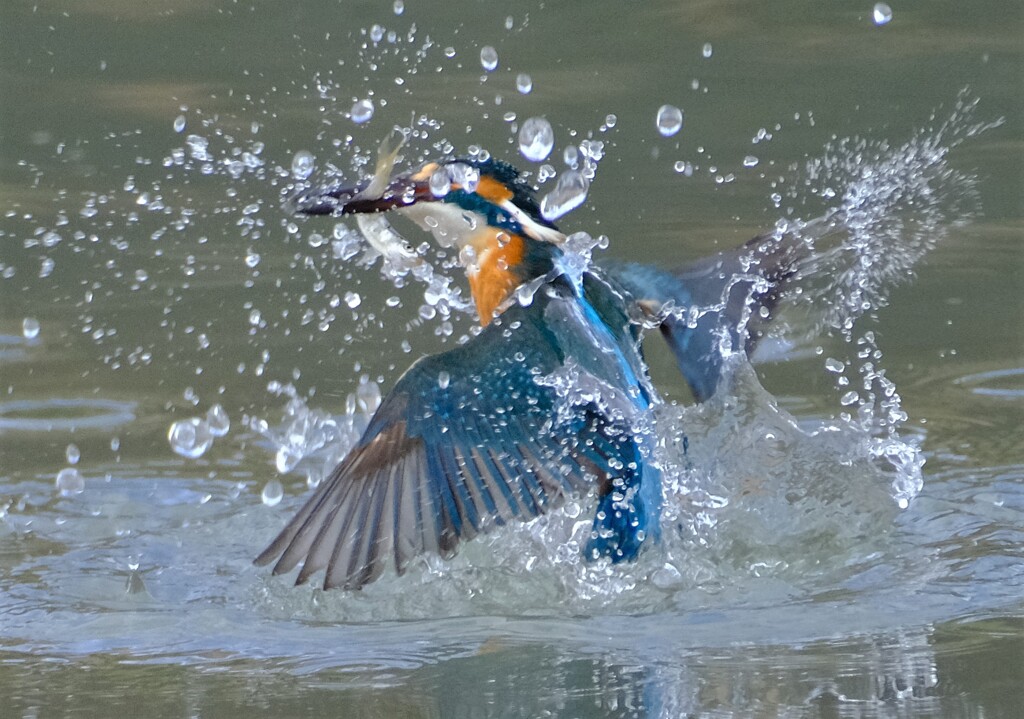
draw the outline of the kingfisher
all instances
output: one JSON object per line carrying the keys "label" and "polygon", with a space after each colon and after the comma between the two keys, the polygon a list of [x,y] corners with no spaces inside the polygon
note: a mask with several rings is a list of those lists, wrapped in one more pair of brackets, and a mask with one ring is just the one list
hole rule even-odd
{"label": "kingfisher", "polygon": [[458,248],[482,330],[456,348],[419,359],[401,376],[371,418],[363,436],[255,561],[261,565],[274,561],[273,574],[287,573],[300,565],[296,585],[324,569],[324,588],[358,589],[378,578],[390,563],[401,575],[421,553],[452,557],[461,542],[513,522],[527,522],[560,506],[568,497],[593,496],[597,503],[584,558],[616,563],[633,559],[661,535],[662,477],[654,451],[652,408],[661,401],[648,375],[640,344],[645,328],[658,326],[698,402],[714,393],[722,368],[721,342],[750,350],[777,302],[780,288],[795,271],[795,252],[766,236],[671,272],[643,264],[611,261],[578,262],[569,238],[543,216],[533,188],[514,166],[494,159],[452,158],[433,161],[392,178],[390,171],[397,149],[383,150],[372,181],[357,186],[323,185],[298,194],[287,205],[297,214],[369,217],[390,211],[408,217],[444,246]]}

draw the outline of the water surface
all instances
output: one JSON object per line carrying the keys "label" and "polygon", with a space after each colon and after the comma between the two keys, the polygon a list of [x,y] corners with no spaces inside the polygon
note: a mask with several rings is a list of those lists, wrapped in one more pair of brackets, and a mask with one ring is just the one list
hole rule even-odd
{"label": "water surface", "polygon": [[[349,716],[1014,716],[1023,697],[1024,467],[1021,428],[1024,355],[1023,13],[1011,2],[893,6],[891,23],[875,26],[872,6],[733,3],[560,4],[418,3],[268,5],[181,0],[154,9],[133,3],[42,3],[4,7],[0,24],[0,586],[0,693],[11,716],[108,716],[113,705],[151,716],[273,716],[317,713]],[[937,222],[908,283],[888,283],[851,329],[797,337],[778,360],[739,368],[728,393],[696,409],[664,350],[649,342],[651,372],[674,407],[664,407],[666,453],[685,430],[696,469],[677,485],[679,521],[665,545],[624,570],[587,567],[563,550],[578,528],[567,514],[471,543],[452,564],[430,563],[351,595],[292,585],[250,565],[331,458],[282,456],[290,433],[307,449],[329,416],[339,418],[331,436],[351,439],[367,406],[419,355],[439,349],[470,329],[469,315],[421,318],[422,286],[394,287],[334,223],[295,222],[279,208],[298,151],[312,153],[316,172],[358,175],[391,125],[413,126],[412,158],[475,146],[538,172],[518,151],[518,125],[543,115],[555,131],[551,167],[563,173],[565,148],[588,138],[606,143],[586,204],[559,221],[566,230],[608,235],[610,255],[674,265],[744,241],[782,220],[809,219],[834,206],[858,169],[871,166],[909,186],[918,171],[899,148],[953,144],[940,129],[960,99],[979,100],[970,123],[1005,122],[950,149],[935,193],[891,206],[871,195],[897,250],[928,217]],[[866,435],[826,359],[840,359],[857,387],[866,346],[895,388],[905,421],[870,404]],[[205,416],[219,404],[231,428],[194,460],[173,453],[166,437],[172,422]],[[922,469],[888,466],[872,442],[889,431]],[[682,128],[666,137],[655,120],[664,104],[683,110]],[[905,510],[898,507],[894,475],[924,479]],[[480,63],[485,46],[498,55],[493,72]]]}

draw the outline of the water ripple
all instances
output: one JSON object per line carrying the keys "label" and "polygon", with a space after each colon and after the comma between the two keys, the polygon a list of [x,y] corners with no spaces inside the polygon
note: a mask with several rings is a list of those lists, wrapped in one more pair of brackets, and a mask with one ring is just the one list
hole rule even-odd
{"label": "water ripple", "polygon": [[1007,368],[967,375],[954,380],[954,384],[968,387],[970,392],[976,395],[1010,400],[1024,398],[1024,368]]}
{"label": "water ripple", "polygon": [[136,403],[102,399],[83,399],[51,398],[39,400],[19,400],[0,403],[0,431],[48,432],[55,431],[72,431],[82,429],[108,429],[134,421]]}

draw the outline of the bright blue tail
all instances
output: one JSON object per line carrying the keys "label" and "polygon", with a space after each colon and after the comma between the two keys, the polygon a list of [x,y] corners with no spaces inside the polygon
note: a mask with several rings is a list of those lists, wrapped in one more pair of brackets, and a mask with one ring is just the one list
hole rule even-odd
{"label": "bright blue tail", "polygon": [[[665,314],[660,324],[660,329],[697,401],[707,400],[716,390],[722,371],[721,341],[727,334],[734,350],[752,351],[771,319],[783,286],[795,274],[799,260],[806,255],[807,249],[800,241],[789,237],[760,236],[740,247],[691,264],[670,272],[644,264],[602,261],[598,271],[640,304],[658,309],[670,304],[677,312]],[[695,321],[686,319],[684,309],[696,307],[706,310]],[[754,285],[759,278],[765,281],[763,287]]]}

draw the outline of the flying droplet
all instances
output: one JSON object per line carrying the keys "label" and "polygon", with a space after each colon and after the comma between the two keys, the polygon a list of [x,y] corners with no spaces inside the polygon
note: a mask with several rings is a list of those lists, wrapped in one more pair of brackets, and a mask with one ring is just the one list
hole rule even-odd
{"label": "flying droplet", "polygon": [[674,170],[678,173],[685,175],[683,176],[692,177],[694,169],[691,162],[679,160],[674,163]]}
{"label": "flying droplet", "polygon": [[447,389],[449,385],[450,381],[450,374],[446,371],[441,370],[438,374],[438,385],[440,389]]}
{"label": "flying droplet", "polygon": [[276,479],[270,479],[264,486],[261,492],[261,500],[264,505],[271,507],[275,506],[280,503],[284,495],[283,487],[280,481]]}
{"label": "flying droplet", "polygon": [[66,447],[66,459],[70,465],[75,465],[79,462],[81,455],[79,448],[75,444],[71,443]]}
{"label": "flying droplet", "polygon": [[221,404],[215,404],[207,410],[206,421],[207,425],[212,436],[217,437],[221,437],[226,435],[230,428],[230,419]]}
{"label": "flying droplet", "polygon": [[302,450],[285,443],[285,445],[279,447],[275,455],[275,466],[278,472],[283,474],[292,471],[304,457]]}
{"label": "flying droplet", "polygon": [[63,497],[82,493],[85,488],[85,484],[84,479],[78,470],[71,467],[62,469],[58,472],[55,478],[55,487]]}
{"label": "flying droplet", "polygon": [[361,296],[357,292],[347,291],[344,297],[345,304],[350,308],[354,309],[358,307],[361,303]]}
{"label": "flying droplet", "polygon": [[890,6],[885,3],[879,2],[874,5],[873,12],[873,21],[878,26],[884,25],[890,22],[893,16],[893,12]]}
{"label": "flying droplet", "polygon": [[498,64],[498,54],[494,47],[488,45],[482,48],[480,54],[481,64],[487,73],[495,70]]}
{"label": "flying droplet", "polygon": [[168,440],[173,451],[182,456],[193,459],[202,456],[212,444],[213,436],[207,423],[200,418],[194,417],[188,419],[177,421],[170,426],[168,433]]}
{"label": "flying droplet", "polygon": [[563,161],[566,166],[572,169],[577,169],[579,161],[579,148],[575,145],[568,145],[563,151]]}
{"label": "flying droplet", "polygon": [[574,170],[570,170],[560,175],[554,189],[541,200],[541,214],[547,221],[552,221],[561,217],[582,204],[585,200],[589,189],[589,183],[582,173]]}
{"label": "flying droplet", "polygon": [[33,339],[37,338],[40,332],[40,324],[38,320],[30,317],[23,318],[22,327],[22,335],[27,339]]}
{"label": "flying droplet", "polygon": [[680,108],[670,105],[664,105],[659,108],[656,118],[656,125],[658,130],[661,135],[667,137],[675,135],[682,128],[683,122],[683,112]]}
{"label": "flying droplet", "polygon": [[297,152],[293,157],[291,167],[292,176],[300,180],[305,180],[312,174],[315,164],[315,159],[312,153],[308,151],[302,150]]}
{"label": "flying droplet", "polygon": [[[175,132],[180,133],[184,131],[186,127],[186,119],[184,115],[180,115],[175,118],[173,124],[173,128]],[[877,5],[876,7],[876,14],[877,12]]]}
{"label": "flying droplet", "polygon": [[467,193],[471,193],[475,191],[479,180],[479,169],[465,163],[457,162],[446,165],[446,170],[449,176],[451,182],[457,185]]}
{"label": "flying droplet", "polygon": [[533,85],[531,76],[525,73],[519,73],[516,78],[516,86],[518,91],[522,94],[528,94],[532,91]]}
{"label": "flying droplet", "polygon": [[743,162],[743,166],[750,168],[757,166],[760,160],[755,156],[749,155],[744,158]]}
{"label": "flying droplet", "polygon": [[845,366],[843,362],[834,358],[828,357],[825,362],[825,368],[830,372],[840,374],[845,371]]}
{"label": "flying droplet", "polygon": [[706,59],[711,57],[713,53],[713,48],[711,43],[705,43],[702,48],[702,56]]}
{"label": "flying droplet", "polygon": [[371,100],[367,99],[362,99],[353,104],[350,112],[351,118],[355,123],[360,124],[367,122],[373,117],[374,111],[374,106]]}
{"label": "flying droplet", "polygon": [[554,135],[552,127],[549,121],[542,117],[531,117],[524,122],[518,136],[520,153],[527,159],[534,162],[544,161],[550,154],[554,145]]}
{"label": "flying droplet", "polygon": [[393,10],[395,15],[401,15],[404,11],[405,7],[404,0],[394,0],[393,6]]}
{"label": "flying droplet", "polygon": [[438,167],[431,175],[428,181],[429,188],[433,196],[440,197],[447,195],[451,188],[451,180],[447,171],[444,167]]}

